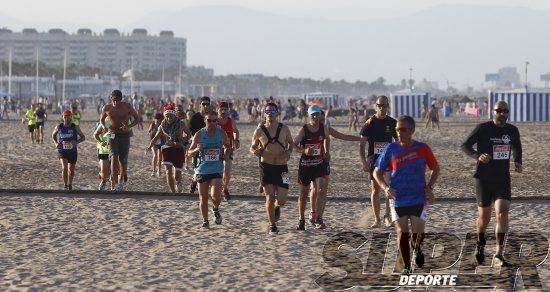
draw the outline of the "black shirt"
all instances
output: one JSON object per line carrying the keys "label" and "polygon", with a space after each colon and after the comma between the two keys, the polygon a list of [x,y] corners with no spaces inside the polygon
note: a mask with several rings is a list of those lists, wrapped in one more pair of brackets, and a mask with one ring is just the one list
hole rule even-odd
{"label": "black shirt", "polygon": [[368,151],[367,156],[369,157],[374,155],[374,162],[378,158],[385,146],[390,143],[397,138],[396,130],[395,130],[397,122],[396,120],[389,116],[384,116],[386,117],[382,119],[378,119],[374,114],[364,125],[360,133],[362,137],[367,137],[368,144]]}
{"label": "black shirt", "polygon": [[197,131],[198,133],[198,131],[206,126],[204,119],[204,118],[200,112],[196,112],[191,118],[190,123],[190,129],[189,129],[192,135],[194,136]]}
{"label": "black shirt", "polygon": [[42,108],[38,108],[35,113],[35,115],[36,115],[38,119],[44,119],[45,117],[46,111]]}
{"label": "black shirt", "polygon": [[[509,178],[510,174],[510,153],[514,154],[514,162],[522,163],[522,148],[518,128],[510,124],[505,124],[502,128],[495,125],[493,121],[478,124],[461,146],[462,151],[471,157],[477,159],[481,154],[486,153],[492,158],[488,163],[482,163],[478,160],[474,177],[485,180],[498,181]],[[477,150],[474,150],[473,145],[477,144]]]}

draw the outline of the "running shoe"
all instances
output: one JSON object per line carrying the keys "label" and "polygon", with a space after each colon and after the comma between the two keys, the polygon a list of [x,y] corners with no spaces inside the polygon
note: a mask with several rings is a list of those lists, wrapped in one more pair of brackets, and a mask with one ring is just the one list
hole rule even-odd
{"label": "running shoe", "polygon": [[227,188],[224,188],[223,193],[224,191],[224,200],[226,201],[230,201],[231,199],[230,193],[229,192]]}
{"label": "running shoe", "polygon": [[319,229],[326,229],[326,225],[324,223],[322,218],[317,218],[316,225],[317,223],[316,228]]}
{"label": "running shoe", "polygon": [[193,180],[192,181],[190,187],[190,193],[193,194],[195,193],[197,186],[197,182]]}
{"label": "running shoe", "polygon": [[278,234],[278,229],[276,225],[271,225],[271,227],[270,225],[268,229],[269,233],[269,234],[273,235]]}
{"label": "running shoe", "polygon": [[385,213],[383,219],[384,217],[384,222],[386,227],[391,227],[392,225],[391,217],[389,213]]}
{"label": "running shoe", "polygon": [[300,221],[299,219],[299,223],[297,229],[298,230],[304,231],[305,229],[305,220],[301,219]]}
{"label": "running shoe", "polygon": [[420,248],[415,248],[414,251],[415,261],[416,265],[418,268],[422,268],[424,264],[425,260],[424,255]]}
{"label": "running shoe", "polygon": [[405,275],[410,275],[412,272],[410,267],[405,267],[403,270],[402,274]]}
{"label": "running shoe", "polygon": [[503,255],[498,254],[496,255],[495,255],[493,260],[494,262],[495,263],[501,267],[508,267],[510,266],[508,262],[504,259]]}
{"label": "running shoe", "polygon": [[156,172],[156,177],[160,177],[160,170]]}
{"label": "running shoe", "polygon": [[203,230],[204,229],[208,229],[210,228],[209,223],[209,221],[204,221],[202,225]]}
{"label": "running shoe", "polygon": [[374,223],[369,227],[374,228],[379,228],[380,226],[380,221],[375,220]]}
{"label": "running shoe", "polygon": [[274,210],[275,218],[274,217],[276,223],[277,222],[278,222],[280,218],[281,210],[280,211],[280,206],[275,206]]}
{"label": "running shoe", "polygon": [[219,224],[218,225],[222,223],[222,218],[220,213],[218,209],[214,209],[212,210],[215,217],[215,224]]}
{"label": "running shoe", "polygon": [[157,171],[156,173],[156,171],[152,171],[151,175],[149,176],[153,177],[156,176]]}
{"label": "running shoe", "polygon": [[101,181],[101,183],[99,185],[98,190],[103,191],[101,190],[105,190],[106,184],[106,182],[105,181]]}
{"label": "running shoe", "polygon": [[476,248],[474,254],[474,256],[478,264],[482,264],[484,261],[485,257],[484,250],[484,246],[479,244],[476,244]]}
{"label": "running shoe", "polygon": [[42,140],[41,139],[40,144],[44,144],[44,141]]}
{"label": "running shoe", "polygon": [[117,191],[122,191],[123,189],[123,183],[122,183],[118,182],[120,183],[115,184],[114,190]]}
{"label": "running shoe", "polygon": [[316,213],[312,211],[313,212],[310,212],[309,216],[309,220],[312,225],[315,225],[316,221],[317,223],[317,218]]}
{"label": "running shoe", "polygon": [[70,183],[67,187],[68,192],[69,191],[72,191],[72,186]]}

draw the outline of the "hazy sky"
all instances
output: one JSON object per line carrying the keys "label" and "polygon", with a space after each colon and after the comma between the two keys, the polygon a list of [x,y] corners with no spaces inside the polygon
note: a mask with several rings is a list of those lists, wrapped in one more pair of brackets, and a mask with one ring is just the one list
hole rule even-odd
{"label": "hazy sky", "polygon": [[104,0],[85,1],[79,0],[50,0],[46,1],[26,0],[18,0],[0,6],[0,13],[24,21],[30,25],[58,23],[85,24],[101,27],[124,26],[154,11],[172,11],[191,6],[211,4],[238,5],[258,10],[294,16],[315,16],[336,19],[358,19],[383,18],[412,13],[439,4],[463,4],[519,6],[539,9],[550,10],[550,0],[544,0],[156,0],[152,1]]}

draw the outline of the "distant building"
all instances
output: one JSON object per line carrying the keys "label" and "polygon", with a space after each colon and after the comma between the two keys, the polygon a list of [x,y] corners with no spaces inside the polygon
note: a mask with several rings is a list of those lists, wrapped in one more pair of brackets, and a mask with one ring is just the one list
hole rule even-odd
{"label": "distant building", "polygon": [[36,62],[37,52],[40,61],[50,65],[59,66],[63,65],[65,49],[67,53],[67,64],[95,67],[105,70],[124,72],[133,66],[135,70],[150,69],[161,69],[163,65],[167,68],[176,67],[180,64],[185,68],[186,62],[186,38],[175,38],[173,31],[161,31],[158,36],[151,35],[144,29],[134,29],[131,34],[122,34],[116,29],[105,29],[102,34],[94,33],[89,29],[78,29],[77,34],[70,34],[60,29],[51,29],[47,32],[39,32],[34,29],[24,29],[20,32],[14,32],[5,28],[0,30],[0,57],[3,61],[8,59],[9,50],[12,49],[12,57],[14,62],[22,62],[31,63]]}
{"label": "distant building", "polygon": [[499,69],[498,73],[490,73],[485,75],[486,87],[494,89],[498,88],[499,89],[510,89],[515,88],[523,86],[520,81],[520,76],[518,72],[516,67],[504,67]]}

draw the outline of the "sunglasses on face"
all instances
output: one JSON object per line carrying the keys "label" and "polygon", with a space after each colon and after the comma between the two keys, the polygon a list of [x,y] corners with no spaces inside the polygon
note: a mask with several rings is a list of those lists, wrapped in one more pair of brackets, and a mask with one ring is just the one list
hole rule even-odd
{"label": "sunglasses on face", "polygon": [[409,132],[409,128],[405,127],[397,127],[395,128],[396,132],[401,132],[405,133]]}
{"label": "sunglasses on face", "polygon": [[276,115],[278,114],[278,110],[274,109],[267,109],[263,112],[268,115]]}
{"label": "sunglasses on face", "polygon": [[320,116],[320,113],[313,113],[309,116],[313,117],[317,117]]}
{"label": "sunglasses on face", "polygon": [[211,104],[209,103],[201,103],[201,106],[208,106]]}
{"label": "sunglasses on face", "polygon": [[376,103],[376,106],[380,108],[386,108],[390,105],[386,104],[382,104]]}
{"label": "sunglasses on face", "polygon": [[214,123],[218,121],[218,119],[207,119],[207,122],[210,123]]}
{"label": "sunglasses on face", "polygon": [[509,112],[509,110],[507,109],[502,109],[498,108],[493,110],[496,111],[494,112],[501,114],[501,113],[505,114],[508,114]]}

